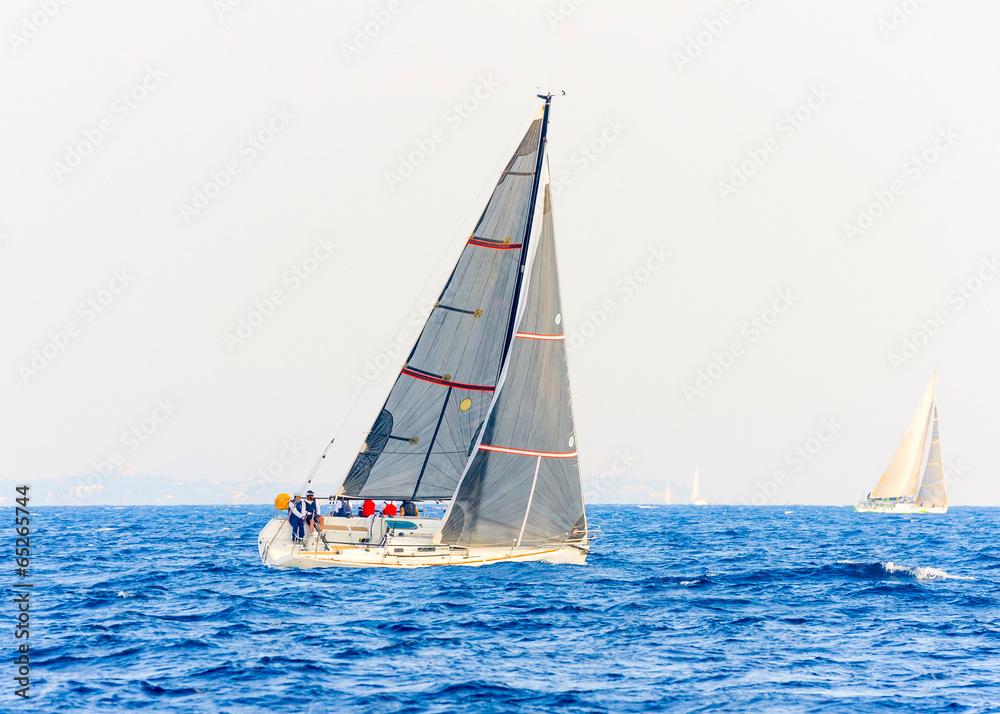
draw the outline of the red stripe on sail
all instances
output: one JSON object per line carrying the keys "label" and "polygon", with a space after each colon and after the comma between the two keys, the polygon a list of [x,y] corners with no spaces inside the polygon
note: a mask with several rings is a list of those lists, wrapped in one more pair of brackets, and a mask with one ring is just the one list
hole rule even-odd
{"label": "red stripe on sail", "polygon": [[546,335],[542,334],[518,332],[515,337],[539,340],[564,340],[566,335]]}
{"label": "red stripe on sail", "polygon": [[504,250],[521,248],[523,244],[499,244],[483,242],[473,239],[469,239],[468,244],[481,247],[485,247]]}
{"label": "red stripe on sail", "polygon": [[487,385],[475,385],[453,382],[417,373],[405,368],[400,373],[417,379],[445,386],[475,391],[494,391],[496,387]]}
{"label": "red stripe on sail", "polygon": [[548,458],[571,458],[578,456],[578,451],[566,452],[548,452],[528,450],[494,446],[492,445],[480,444],[479,448],[484,450],[497,452]]}

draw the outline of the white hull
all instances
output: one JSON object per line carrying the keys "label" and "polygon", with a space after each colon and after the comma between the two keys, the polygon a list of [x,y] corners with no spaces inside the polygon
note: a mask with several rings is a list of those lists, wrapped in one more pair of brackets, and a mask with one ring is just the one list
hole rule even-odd
{"label": "white hull", "polygon": [[700,498],[693,500],[693,505],[698,506],[707,506],[708,504],[707,500]]}
{"label": "white hull", "polygon": [[853,507],[855,511],[861,513],[915,514],[940,513],[946,513],[949,508],[946,506],[925,507],[919,506],[912,502],[885,502],[862,500]]}
{"label": "white hull", "polygon": [[[438,520],[407,518],[385,519],[377,517],[372,519],[327,519],[326,524],[332,523],[333,528],[324,528],[321,537],[314,535],[299,543],[292,543],[291,529],[286,518],[273,518],[259,535],[258,547],[262,562],[267,566],[306,568],[341,567],[360,568],[409,568],[445,565],[479,566],[503,562],[538,561],[565,564],[585,564],[589,549],[586,545],[574,546],[563,545],[548,547],[461,547],[435,544],[431,542],[434,532],[428,526],[441,524]],[[386,528],[386,521],[415,524],[419,528],[402,533]],[[369,525],[376,534],[377,544],[365,543]]]}

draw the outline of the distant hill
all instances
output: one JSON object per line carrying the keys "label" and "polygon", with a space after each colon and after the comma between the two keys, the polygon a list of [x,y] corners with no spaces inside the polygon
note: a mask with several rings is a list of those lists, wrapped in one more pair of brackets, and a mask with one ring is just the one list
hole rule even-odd
{"label": "distant hill", "polygon": [[291,493],[300,486],[300,482],[228,481],[213,480],[181,481],[157,475],[135,474],[126,471],[109,474],[95,472],[88,475],[31,480],[0,479],[0,506],[13,506],[17,495],[15,487],[27,484],[29,488],[30,505],[167,505],[171,504],[200,505],[270,504],[275,496],[281,492]]}

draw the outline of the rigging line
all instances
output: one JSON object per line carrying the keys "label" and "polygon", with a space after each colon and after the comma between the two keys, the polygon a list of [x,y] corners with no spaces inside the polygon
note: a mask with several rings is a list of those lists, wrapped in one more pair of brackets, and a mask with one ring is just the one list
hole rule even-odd
{"label": "rigging line", "polygon": [[[367,390],[375,376],[373,373],[365,382],[354,401],[349,408],[326,449],[309,474],[305,482],[295,495],[301,495],[307,488],[335,439],[348,420]],[[435,274],[451,250],[457,239],[457,235],[448,244],[443,251],[437,263],[401,322],[398,325],[391,342],[395,342],[405,326],[409,316],[420,301],[420,297],[429,285]],[[477,199],[490,183],[498,168],[509,153],[508,149],[517,138],[527,118],[533,111],[537,112],[537,101],[533,98],[517,129],[506,145],[504,151],[480,189]],[[475,209],[475,203],[465,215],[455,232],[456,234]],[[469,236],[462,236],[464,240]]]}
{"label": "rigging line", "polygon": [[[306,482],[294,496],[298,498],[309,484],[322,463],[337,437],[333,437],[319,458],[310,471]],[[265,547],[264,552],[268,552],[275,539],[280,535],[283,530],[283,525],[277,531],[270,539]],[[290,502],[295,502],[293,498]]]}

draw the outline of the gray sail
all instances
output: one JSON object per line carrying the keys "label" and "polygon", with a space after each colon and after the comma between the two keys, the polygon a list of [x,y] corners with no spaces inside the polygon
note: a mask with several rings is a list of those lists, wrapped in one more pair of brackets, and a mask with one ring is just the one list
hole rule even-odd
{"label": "gray sail", "polygon": [[540,111],[504,170],[487,205],[431,313],[345,481],[343,491],[347,496],[387,499],[440,499],[452,497],[488,412],[499,379],[509,327],[512,322],[524,242],[529,229],[534,179],[542,137],[543,117]]}
{"label": "gray sail", "polygon": [[933,426],[930,447],[922,481],[916,499],[916,504],[921,507],[938,507],[947,506],[947,495],[939,436],[937,407],[935,402],[933,410]]}
{"label": "gray sail", "polygon": [[530,269],[523,309],[510,350],[509,359],[499,393],[473,460],[461,481],[442,528],[440,541],[447,544],[470,545],[514,545],[537,546],[565,544],[583,540],[587,530],[577,453],[560,298],[549,185],[545,183],[542,228]]}

